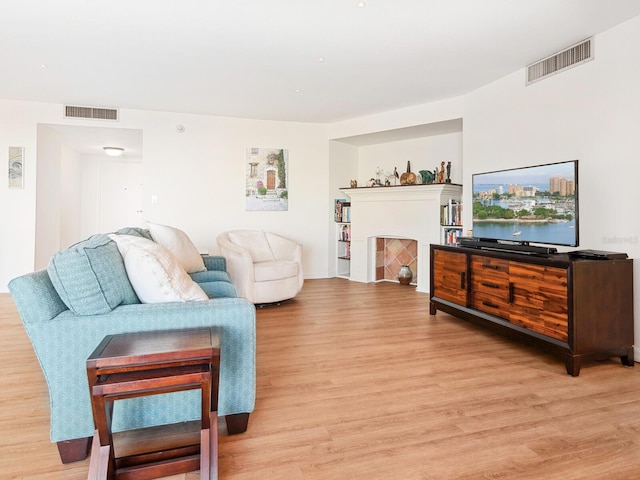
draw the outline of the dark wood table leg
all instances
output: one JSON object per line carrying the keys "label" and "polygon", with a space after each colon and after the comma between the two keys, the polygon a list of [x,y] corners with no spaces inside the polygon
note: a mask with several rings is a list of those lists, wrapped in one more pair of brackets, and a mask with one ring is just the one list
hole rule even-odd
{"label": "dark wood table leg", "polygon": [[91,456],[87,480],[105,480],[109,478],[109,466],[110,458],[112,455],[112,449],[110,445],[102,446],[100,444],[99,434],[97,430],[96,431],[93,438]]}

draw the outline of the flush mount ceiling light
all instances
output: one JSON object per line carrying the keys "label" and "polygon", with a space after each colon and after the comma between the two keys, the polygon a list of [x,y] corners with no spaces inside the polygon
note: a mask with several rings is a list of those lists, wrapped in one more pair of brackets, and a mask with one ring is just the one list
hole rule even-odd
{"label": "flush mount ceiling light", "polygon": [[118,147],[103,147],[103,149],[107,155],[115,157],[120,156],[124,153],[124,148]]}

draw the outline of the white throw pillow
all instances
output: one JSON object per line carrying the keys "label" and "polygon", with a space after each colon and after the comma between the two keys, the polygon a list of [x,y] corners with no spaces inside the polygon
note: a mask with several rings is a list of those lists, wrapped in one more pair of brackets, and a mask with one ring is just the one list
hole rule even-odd
{"label": "white throw pillow", "polygon": [[182,302],[208,300],[208,297],[199,285],[193,281],[171,253],[161,245],[145,238],[127,235],[109,234],[110,238],[115,241],[122,256],[127,274],[135,292],[142,303]]}
{"label": "white throw pillow", "polygon": [[192,273],[206,270],[203,260],[196,247],[184,231],[176,228],[164,225],[147,222],[148,224],[150,233],[154,241],[163,246],[171,252],[186,271],[188,273]]}
{"label": "white throw pillow", "polygon": [[254,263],[261,262],[272,261],[275,259],[267,239],[263,231],[243,230],[229,231],[229,240],[233,243],[248,250]]}

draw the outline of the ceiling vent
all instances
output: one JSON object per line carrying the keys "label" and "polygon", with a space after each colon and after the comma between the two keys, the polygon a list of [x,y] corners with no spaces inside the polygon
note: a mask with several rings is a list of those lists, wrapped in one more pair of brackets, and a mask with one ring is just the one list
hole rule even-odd
{"label": "ceiling vent", "polygon": [[109,120],[118,121],[118,110],[116,109],[80,106],[75,106],[65,105],[65,118],[83,118],[88,119]]}
{"label": "ceiling vent", "polygon": [[593,38],[590,38],[533,64],[527,67],[527,74],[526,85],[529,85],[542,79],[568,69],[587,62],[593,60]]}

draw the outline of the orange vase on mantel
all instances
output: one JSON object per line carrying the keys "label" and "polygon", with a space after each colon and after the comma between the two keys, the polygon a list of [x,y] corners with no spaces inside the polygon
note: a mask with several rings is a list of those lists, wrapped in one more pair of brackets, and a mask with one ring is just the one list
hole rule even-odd
{"label": "orange vase on mantel", "polygon": [[411,172],[410,161],[408,161],[407,164],[407,171],[401,175],[400,180],[400,184],[403,185],[412,185],[416,183],[416,178],[415,173]]}

